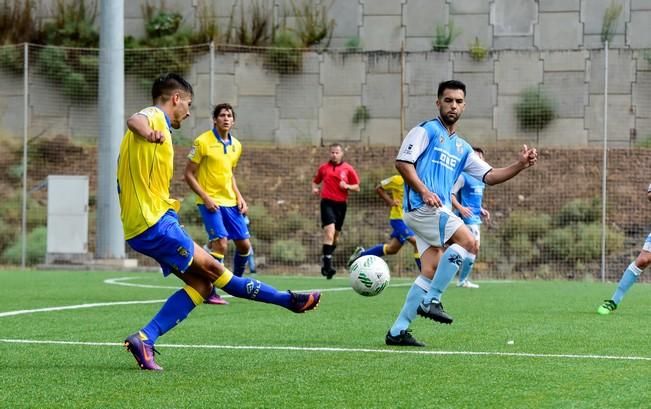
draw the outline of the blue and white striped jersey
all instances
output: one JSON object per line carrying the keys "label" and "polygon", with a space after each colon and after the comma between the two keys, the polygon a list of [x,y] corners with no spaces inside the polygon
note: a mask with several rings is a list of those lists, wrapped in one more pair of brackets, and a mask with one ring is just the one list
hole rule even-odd
{"label": "blue and white striped jersey", "polygon": [[[451,189],[463,170],[482,181],[485,174],[491,170],[491,166],[479,158],[470,145],[455,133],[450,135],[446,127],[437,118],[422,123],[411,130],[405,138],[398,153],[397,160],[414,164],[418,176],[430,191],[438,195],[444,206],[451,208]],[[424,203],[421,196],[405,182],[405,193],[403,205],[405,211],[410,211],[422,207]]]}

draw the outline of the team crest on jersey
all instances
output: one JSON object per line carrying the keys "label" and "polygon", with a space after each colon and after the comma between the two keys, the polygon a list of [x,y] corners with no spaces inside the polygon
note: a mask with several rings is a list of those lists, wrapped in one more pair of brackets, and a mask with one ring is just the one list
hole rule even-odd
{"label": "team crest on jersey", "polygon": [[443,144],[444,140],[444,138],[445,137],[441,136],[439,138],[439,143],[442,144]]}
{"label": "team crest on jersey", "polygon": [[463,143],[461,141],[457,141],[456,144],[456,148],[458,153],[461,154],[463,153]]}
{"label": "team crest on jersey", "polygon": [[347,172],[345,171],[343,171],[340,173],[340,177],[342,180],[346,180],[347,178]]}
{"label": "team crest on jersey", "polygon": [[177,248],[177,252],[180,256],[184,257],[188,257],[189,253],[187,249],[182,246],[180,246]]}

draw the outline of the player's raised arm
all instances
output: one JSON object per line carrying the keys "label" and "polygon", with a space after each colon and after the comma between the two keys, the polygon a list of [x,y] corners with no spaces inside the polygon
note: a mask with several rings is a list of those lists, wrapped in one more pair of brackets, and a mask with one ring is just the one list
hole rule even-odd
{"label": "player's raised arm", "polygon": [[512,178],[525,169],[535,165],[538,157],[536,148],[528,148],[527,145],[523,145],[518,157],[517,161],[506,167],[500,168],[494,168],[487,173],[484,177],[484,182],[489,185],[493,185],[502,183]]}
{"label": "player's raised arm", "polygon": [[150,125],[148,118],[144,115],[140,113],[134,113],[127,121],[127,126],[133,133],[141,136],[150,142],[162,144],[165,140],[164,134],[159,130],[153,130]]}

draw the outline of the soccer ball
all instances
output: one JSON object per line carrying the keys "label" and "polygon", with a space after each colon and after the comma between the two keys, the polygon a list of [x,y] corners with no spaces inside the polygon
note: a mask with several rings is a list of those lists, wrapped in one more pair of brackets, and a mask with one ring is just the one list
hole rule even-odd
{"label": "soccer ball", "polygon": [[389,267],[382,258],[372,255],[361,256],[350,265],[350,277],[351,287],[359,294],[365,296],[375,296],[379,294],[388,286],[390,279],[390,274]]}

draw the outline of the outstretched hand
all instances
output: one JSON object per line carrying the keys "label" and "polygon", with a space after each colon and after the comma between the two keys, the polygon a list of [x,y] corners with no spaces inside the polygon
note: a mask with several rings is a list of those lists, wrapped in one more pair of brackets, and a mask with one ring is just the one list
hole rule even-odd
{"label": "outstretched hand", "polygon": [[537,163],[538,156],[536,148],[528,148],[525,143],[520,151],[519,162],[523,164],[525,168],[527,168],[535,165],[536,161]]}

